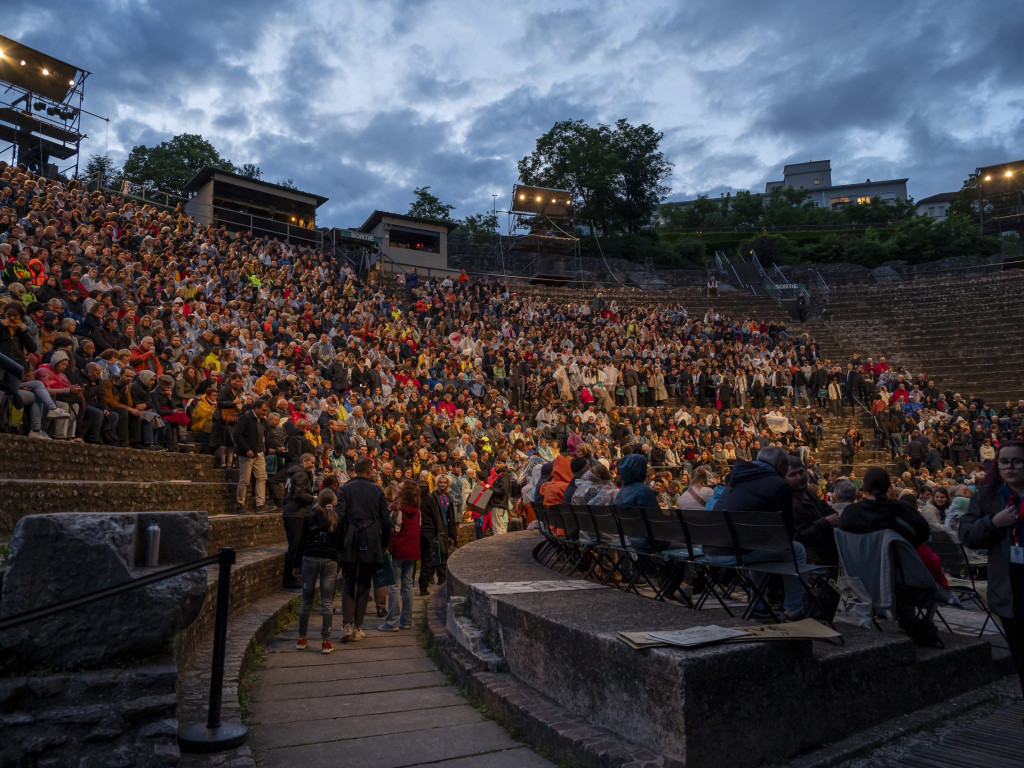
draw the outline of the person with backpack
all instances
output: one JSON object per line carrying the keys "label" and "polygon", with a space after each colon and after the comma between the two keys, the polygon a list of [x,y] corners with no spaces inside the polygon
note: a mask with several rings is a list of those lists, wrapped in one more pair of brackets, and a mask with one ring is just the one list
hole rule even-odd
{"label": "person with backpack", "polygon": [[285,486],[283,513],[283,521],[288,543],[285,568],[284,587],[293,589],[301,586],[294,575],[294,570],[301,566],[297,548],[303,525],[310,506],[315,500],[313,471],[315,467],[315,456],[311,453],[303,453],[298,464],[291,466],[288,470]]}
{"label": "person with backpack", "polygon": [[412,628],[412,615],[414,595],[414,580],[417,559],[430,557],[429,552],[421,552],[421,491],[419,485],[411,480],[405,480],[400,485],[391,511],[392,533],[388,547],[396,582],[388,586],[387,615],[384,622],[378,626],[378,631],[393,632]]}
{"label": "person with backpack", "polygon": [[336,508],[342,525],[343,545],[338,555],[343,575],[343,602],[344,632],[341,642],[356,642],[366,638],[362,628],[370,592],[373,575],[382,567],[391,532],[390,512],[383,491],[374,481],[375,468],[370,457],[362,456],[354,462],[353,471],[355,476],[340,489]]}
{"label": "person with backpack", "polygon": [[333,599],[336,587],[340,538],[338,526],[338,516],[335,510],[336,496],[333,490],[326,489],[321,491],[305,517],[296,549],[301,566],[293,570],[293,577],[301,577],[302,591],[299,616],[299,637],[295,646],[297,650],[304,650],[308,647],[306,637],[316,586],[320,586],[322,623],[321,630],[321,653],[330,654],[334,651],[331,637],[333,614]]}

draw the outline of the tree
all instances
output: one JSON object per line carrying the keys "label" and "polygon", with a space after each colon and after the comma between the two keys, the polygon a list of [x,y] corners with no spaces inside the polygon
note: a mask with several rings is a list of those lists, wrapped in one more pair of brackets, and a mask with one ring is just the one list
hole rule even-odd
{"label": "tree", "polygon": [[109,186],[113,182],[117,175],[117,169],[112,158],[106,155],[102,156],[95,154],[90,156],[87,164],[84,170],[84,175],[89,182],[104,188]]}
{"label": "tree", "polygon": [[429,192],[430,187],[426,186],[414,189],[415,200],[410,207],[407,215],[427,219],[445,222],[452,222],[451,213],[455,206],[443,203],[435,196]]}
{"label": "tree", "polygon": [[239,175],[252,179],[257,180],[261,179],[262,175],[262,172],[258,165],[247,163],[236,169]]}
{"label": "tree", "polygon": [[491,242],[496,232],[497,226],[497,216],[493,213],[483,213],[468,216],[464,219],[458,221],[458,226],[455,232],[468,235],[472,242],[481,244]]}
{"label": "tree", "polygon": [[529,185],[568,190],[576,203],[576,216],[604,233],[627,231],[635,232],[647,225],[658,203],[665,198],[669,190],[664,184],[673,168],[658,148],[663,135],[647,125],[633,126],[621,118],[613,129],[606,125],[590,126],[582,120],[560,121],[537,140],[535,150],[518,163],[520,181]]}
{"label": "tree", "polygon": [[235,168],[231,162],[221,157],[213,145],[197,134],[180,134],[151,148],[141,145],[133,147],[124,165],[122,172],[125,178],[137,183],[156,188],[162,191],[183,194],[186,183],[205,166],[233,172]]}
{"label": "tree", "polygon": [[292,178],[288,178],[279,182],[279,186],[285,187],[286,188],[295,190],[297,188]]}

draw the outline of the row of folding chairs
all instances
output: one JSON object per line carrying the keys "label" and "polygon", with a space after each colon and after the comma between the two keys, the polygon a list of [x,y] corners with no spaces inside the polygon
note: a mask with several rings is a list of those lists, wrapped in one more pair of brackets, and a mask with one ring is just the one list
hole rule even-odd
{"label": "row of folding chairs", "polygon": [[[799,563],[782,512],[635,508],[606,505],[577,505],[563,504],[535,509],[544,541],[535,552],[538,560],[571,575],[578,573],[639,594],[651,594],[658,600],[674,599],[699,610],[712,599],[732,617],[731,593],[746,592],[747,604],[742,616],[749,619],[758,607],[769,612],[774,620],[782,621],[782,614],[771,606],[765,593],[768,575],[797,577],[808,599],[814,605],[822,596],[821,581],[835,575],[835,568]],[[772,553],[777,559],[770,562],[743,557],[753,550]],[[691,592],[682,586],[687,574],[698,587]]]}

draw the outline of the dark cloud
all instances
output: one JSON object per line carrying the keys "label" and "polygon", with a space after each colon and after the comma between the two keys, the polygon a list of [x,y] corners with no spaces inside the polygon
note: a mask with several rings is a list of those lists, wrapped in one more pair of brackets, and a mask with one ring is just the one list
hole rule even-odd
{"label": "dark cloud", "polygon": [[373,208],[406,211],[415,186],[426,186],[464,215],[490,209],[492,192],[507,196],[516,178],[516,164],[558,120],[610,123],[621,117],[664,131],[663,152],[675,165],[672,200],[743,185],[758,191],[790,161],[831,158],[835,182],[908,176],[915,197],[957,188],[973,167],[1022,155],[1024,5],[1017,0],[994,0],[941,6],[873,0],[847,5],[804,1],[775,5],[751,0],[636,3],[574,0],[555,6],[530,0],[510,8],[425,0],[290,6],[268,0],[141,3],[106,0],[8,0],[4,8],[5,34],[89,70],[85,107],[112,120],[87,119],[83,156],[109,151],[118,163],[136,143],[151,146],[182,132],[200,132],[234,163],[256,162],[271,182],[291,178],[300,187],[332,198],[321,210],[321,222],[343,225],[359,224]]}

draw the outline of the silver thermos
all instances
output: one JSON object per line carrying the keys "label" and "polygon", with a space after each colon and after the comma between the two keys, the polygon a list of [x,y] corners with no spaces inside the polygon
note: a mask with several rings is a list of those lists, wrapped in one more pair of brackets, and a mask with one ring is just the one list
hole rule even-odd
{"label": "silver thermos", "polygon": [[150,522],[146,530],[147,541],[146,558],[146,567],[154,567],[158,566],[160,547],[161,530],[155,520]]}

